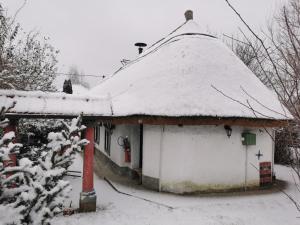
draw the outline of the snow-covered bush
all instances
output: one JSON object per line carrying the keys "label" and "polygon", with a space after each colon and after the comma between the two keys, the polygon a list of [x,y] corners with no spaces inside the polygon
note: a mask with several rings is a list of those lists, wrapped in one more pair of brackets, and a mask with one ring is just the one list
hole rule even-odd
{"label": "snow-covered bush", "polygon": [[[10,163],[10,159],[9,155],[15,153],[17,153],[19,149],[22,146],[19,144],[14,144],[13,141],[15,138],[15,134],[13,131],[6,133],[3,132],[2,137],[0,135],[0,188],[0,198],[2,195],[4,187],[2,186],[3,182],[7,182],[6,179],[7,175],[5,173],[5,164],[9,164]],[[15,103],[15,102],[9,107],[5,107],[3,106],[0,111],[0,129],[2,130],[9,125],[9,120],[5,117],[5,113],[9,110],[14,107]]]}
{"label": "snow-covered bush", "polygon": [[[23,145],[20,149],[20,154],[18,154],[18,158],[20,159],[24,157],[30,158],[32,161],[36,162],[40,157],[45,145],[47,145],[48,141],[48,134],[51,132],[57,132],[61,131],[64,127],[63,128],[62,120],[46,119],[31,119],[25,118],[18,121],[18,138]],[[70,119],[65,121],[70,122]]]}
{"label": "snow-covered bush", "polygon": [[[22,209],[22,206],[18,205],[17,200],[15,196],[16,193],[20,193],[22,190],[22,188],[14,188],[17,184],[18,180],[16,179],[19,174],[12,174],[10,170],[15,167],[7,167],[10,162],[10,154],[17,153],[22,144],[12,143],[15,138],[15,133],[12,131],[2,135],[0,139],[0,221],[5,224],[13,224],[13,223],[17,224],[21,222],[22,217],[20,213]],[[0,128],[3,129],[9,124],[9,120],[5,118],[5,114],[10,108],[14,107],[15,102],[13,105],[7,108],[3,106],[0,111]]]}
{"label": "snow-covered bush", "polygon": [[289,126],[282,128],[276,129],[275,134],[275,153],[274,157],[275,163],[285,165],[290,165],[296,160],[293,149],[299,149],[300,146],[299,131],[298,125],[294,123],[290,123]]}
{"label": "snow-covered bush", "polygon": [[48,143],[47,137],[50,132],[57,132],[63,129],[63,126],[61,122],[63,120],[45,119],[33,119],[23,118],[25,119],[20,119],[18,122],[18,136],[22,144],[28,146],[40,147],[43,145]]}
{"label": "snow-covered bush", "polygon": [[9,182],[14,183],[14,188],[8,188],[4,189],[3,194],[7,199],[12,199],[11,202],[7,201],[5,206],[15,210],[16,217],[9,220],[6,224],[21,224],[48,225],[53,216],[62,211],[64,201],[68,197],[68,193],[71,189],[69,182],[63,180],[63,177],[66,173],[68,168],[73,162],[76,152],[80,152],[82,147],[89,142],[86,140],[81,140],[81,132],[86,128],[81,123],[82,116],[72,120],[70,125],[63,122],[64,129],[60,132],[51,132],[48,136],[49,142],[47,146],[40,151],[40,157],[36,161],[36,157],[22,158],[18,161],[18,166],[14,167],[8,167],[4,168],[5,172],[13,174],[8,178]]}

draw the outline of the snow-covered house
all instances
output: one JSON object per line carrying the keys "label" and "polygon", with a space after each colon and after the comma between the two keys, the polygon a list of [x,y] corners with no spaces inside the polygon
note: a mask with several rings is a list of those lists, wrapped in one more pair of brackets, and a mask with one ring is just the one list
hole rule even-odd
{"label": "snow-covered house", "polygon": [[[219,40],[213,36],[201,33],[201,29],[191,18],[190,10],[187,14],[187,21],[166,37],[155,43],[139,55],[136,59],[129,62],[88,93],[81,95],[72,95],[61,93],[28,92],[12,90],[0,90],[0,101],[2,109],[13,106],[6,115],[11,122],[4,132],[16,131],[19,118],[73,118],[82,113],[83,122],[86,126],[85,137],[89,142],[84,151],[82,190],[80,197],[80,211],[96,211],[96,196],[93,179],[94,152],[99,159],[104,160],[120,173],[130,175],[139,174],[143,185],[156,190],[182,193],[200,191],[221,191],[235,189],[246,189],[270,184],[272,180],[274,146],[272,138],[274,137],[272,128],[285,125],[292,117],[280,103],[274,94],[266,88],[248,68]],[[11,162],[16,163],[16,155],[11,155]]]}
{"label": "snow-covered house", "polygon": [[[112,116],[98,118],[99,125],[96,130],[96,155],[100,158],[111,164],[114,169],[123,174],[129,174],[140,173],[142,185],[156,190],[179,193],[203,191],[221,191],[235,189],[253,188],[271,182],[274,155],[273,132],[272,128],[284,125],[291,117],[288,111],[281,105],[276,96],[240,61],[238,57],[217,38],[204,33],[200,26],[191,17],[192,12],[188,12],[186,22],[164,38],[155,43],[140,54],[136,59],[131,61],[90,91],[92,95],[109,96],[111,102]],[[127,136],[130,147],[123,141]],[[123,148],[130,149],[131,156]]]}

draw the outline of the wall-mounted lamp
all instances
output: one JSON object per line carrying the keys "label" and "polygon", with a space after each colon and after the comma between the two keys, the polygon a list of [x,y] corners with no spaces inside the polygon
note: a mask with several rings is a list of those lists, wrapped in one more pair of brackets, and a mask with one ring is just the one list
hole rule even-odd
{"label": "wall-mounted lamp", "polygon": [[229,138],[230,138],[232,133],[232,129],[229,125],[225,125],[224,128],[228,137]]}

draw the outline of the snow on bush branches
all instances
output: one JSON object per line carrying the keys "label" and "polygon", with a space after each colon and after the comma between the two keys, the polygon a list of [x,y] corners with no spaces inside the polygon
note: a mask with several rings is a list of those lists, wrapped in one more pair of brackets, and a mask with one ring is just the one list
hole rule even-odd
{"label": "snow on bush branches", "polygon": [[49,42],[49,38],[41,36],[38,32],[32,31],[28,33],[23,31],[19,23],[15,22],[17,12],[14,17],[8,16],[8,12],[0,1],[0,88],[3,89],[31,90],[52,91],[56,89],[53,83],[56,77],[58,59],[57,58],[58,52]]}
{"label": "snow on bush branches", "polygon": [[[69,182],[63,180],[63,176],[66,174],[68,167],[72,164],[76,152],[80,152],[82,147],[88,143],[86,139],[81,140],[81,133],[86,127],[81,125],[82,117],[81,116],[72,120],[70,125],[63,122],[64,129],[60,132],[51,132],[48,136],[49,144],[42,149],[40,149],[38,158],[34,157],[22,158],[18,161],[18,166],[12,167],[5,167],[1,173],[3,179],[1,179],[1,185],[3,192],[0,198],[0,203],[15,214],[7,220],[4,220],[6,224],[23,224],[46,225],[50,224],[51,218],[62,210],[64,201],[68,197],[68,193],[71,189]],[[12,175],[8,177],[3,177],[7,173]]]}

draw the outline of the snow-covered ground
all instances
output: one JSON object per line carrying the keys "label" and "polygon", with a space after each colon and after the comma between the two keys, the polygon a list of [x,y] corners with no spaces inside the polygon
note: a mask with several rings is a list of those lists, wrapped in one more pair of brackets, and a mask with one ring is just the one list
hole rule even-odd
{"label": "snow-covered ground", "polygon": [[[109,225],[193,225],[209,224],[214,225],[271,225],[275,224],[282,225],[300,225],[300,214],[290,200],[282,192],[276,192],[260,194],[242,195],[217,195],[195,196],[180,196],[169,194],[136,189],[118,184],[114,184],[119,190],[172,207],[172,209],[162,205],[149,202],[143,200],[120,194],[111,188],[104,180],[99,178],[95,174],[95,187],[97,195],[97,203],[98,209],[96,213],[77,214],[67,217],[61,216],[54,218],[53,225],[94,225],[98,224]],[[300,194],[296,188],[289,168],[281,166],[276,166],[276,174],[279,179],[287,181],[289,186],[284,190],[299,200]],[[79,195],[81,188],[81,178],[70,178],[73,188],[69,202],[72,200],[72,207],[78,207],[79,199]],[[77,170],[81,170],[82,166],[82,159],[78,157],[73,167]]]}

